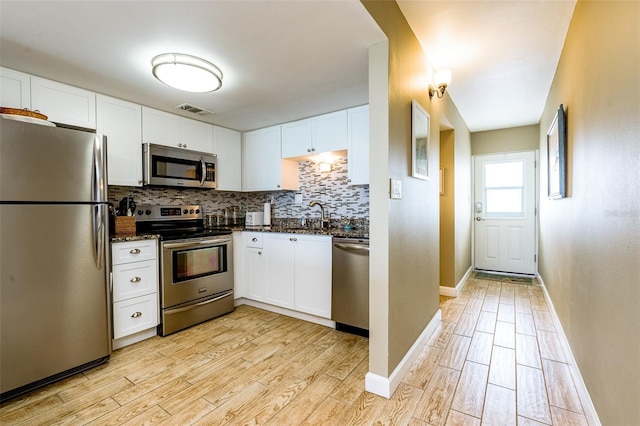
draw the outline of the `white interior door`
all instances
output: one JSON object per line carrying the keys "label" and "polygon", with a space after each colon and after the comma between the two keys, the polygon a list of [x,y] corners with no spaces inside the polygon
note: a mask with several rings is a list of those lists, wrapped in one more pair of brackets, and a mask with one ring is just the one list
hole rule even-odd
{"label": "white interior door", "polygon": [[474,263],[476,269],[509,273],[532,274],[537,273],[536,238],[536,198],[535,193],[536,171],[536,157],[534,151],[474,156]]}

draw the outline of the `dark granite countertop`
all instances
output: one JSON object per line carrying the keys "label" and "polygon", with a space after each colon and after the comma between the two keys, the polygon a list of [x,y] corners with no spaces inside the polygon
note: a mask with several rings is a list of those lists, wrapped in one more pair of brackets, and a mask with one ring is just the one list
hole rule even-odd
{"label": "dark granite countertop", "polygon": [[119,242],[136,241],[155,239],[159,239],[159,236],[155,234],[134,234],[136,235],[128,234],[123,234],[121,235],[115,234],[110,237],[110,241],[113,243]]}
{"label": "dark granite countertop", "polygon": [[350,230],[346,230],[343,228],[333,228],[321,229],[319,228],[275,226],[259,226],[255,227],[231,227],[230,229],[234,231],[264,232],[287,233],[295,234],[318,235],[349,238],[369,238],[368,229],[367,231],[354,228]]}

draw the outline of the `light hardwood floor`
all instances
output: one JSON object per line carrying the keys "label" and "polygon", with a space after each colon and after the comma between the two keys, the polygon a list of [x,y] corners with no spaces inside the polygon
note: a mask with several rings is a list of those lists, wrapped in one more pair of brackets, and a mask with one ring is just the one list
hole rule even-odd
{"label": "light hardwood floor", "polygon": [[364,377],[368,370],[368,340],[310,323],[246,306],[240,306],[233,313],[164,338],[156,337],[114,352],[109,363],[6,403],[0,410],[0,424],[133,425],[153,424],[174,425],[198,424],[341,425],[586,425],[587,421],[552,319],[540,287],[475,279],[470,278],[459,298],[441,298],[442,321],[392,398],[388,400],[364,391]]}

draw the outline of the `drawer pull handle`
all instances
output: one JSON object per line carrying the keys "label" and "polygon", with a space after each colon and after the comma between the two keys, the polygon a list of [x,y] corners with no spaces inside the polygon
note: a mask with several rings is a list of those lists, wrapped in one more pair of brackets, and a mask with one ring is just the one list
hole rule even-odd
{"label": "drawer pull handle", "polygon": [[130,316],[133,318],[137,318],[142,316],[142,313],[138,311],[136,312],[135,312]]}
{"label": "drawer pull handle", "polygon": [[137,276],[132,278],[131,277],[130,282],[135,283],[139,282],[143,279],[142,278]]}
{"label": "drawer pull handle", "polygon": [[138,254],[142,253],[141,252],[141,250],[137,248],[133,249],[131,249],[129,253],[133,255]]}

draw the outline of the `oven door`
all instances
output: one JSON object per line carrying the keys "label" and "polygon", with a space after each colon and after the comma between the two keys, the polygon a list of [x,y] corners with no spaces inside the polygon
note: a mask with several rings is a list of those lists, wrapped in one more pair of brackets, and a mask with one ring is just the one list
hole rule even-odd
{"label": "oven door", "polygon": [[161,287],[161,301],[163,309],[211,297],[222,292],[233,290],[233,259],[232,236],[225,235],[218,237],[200,238],[163,242],[162,246]]}

